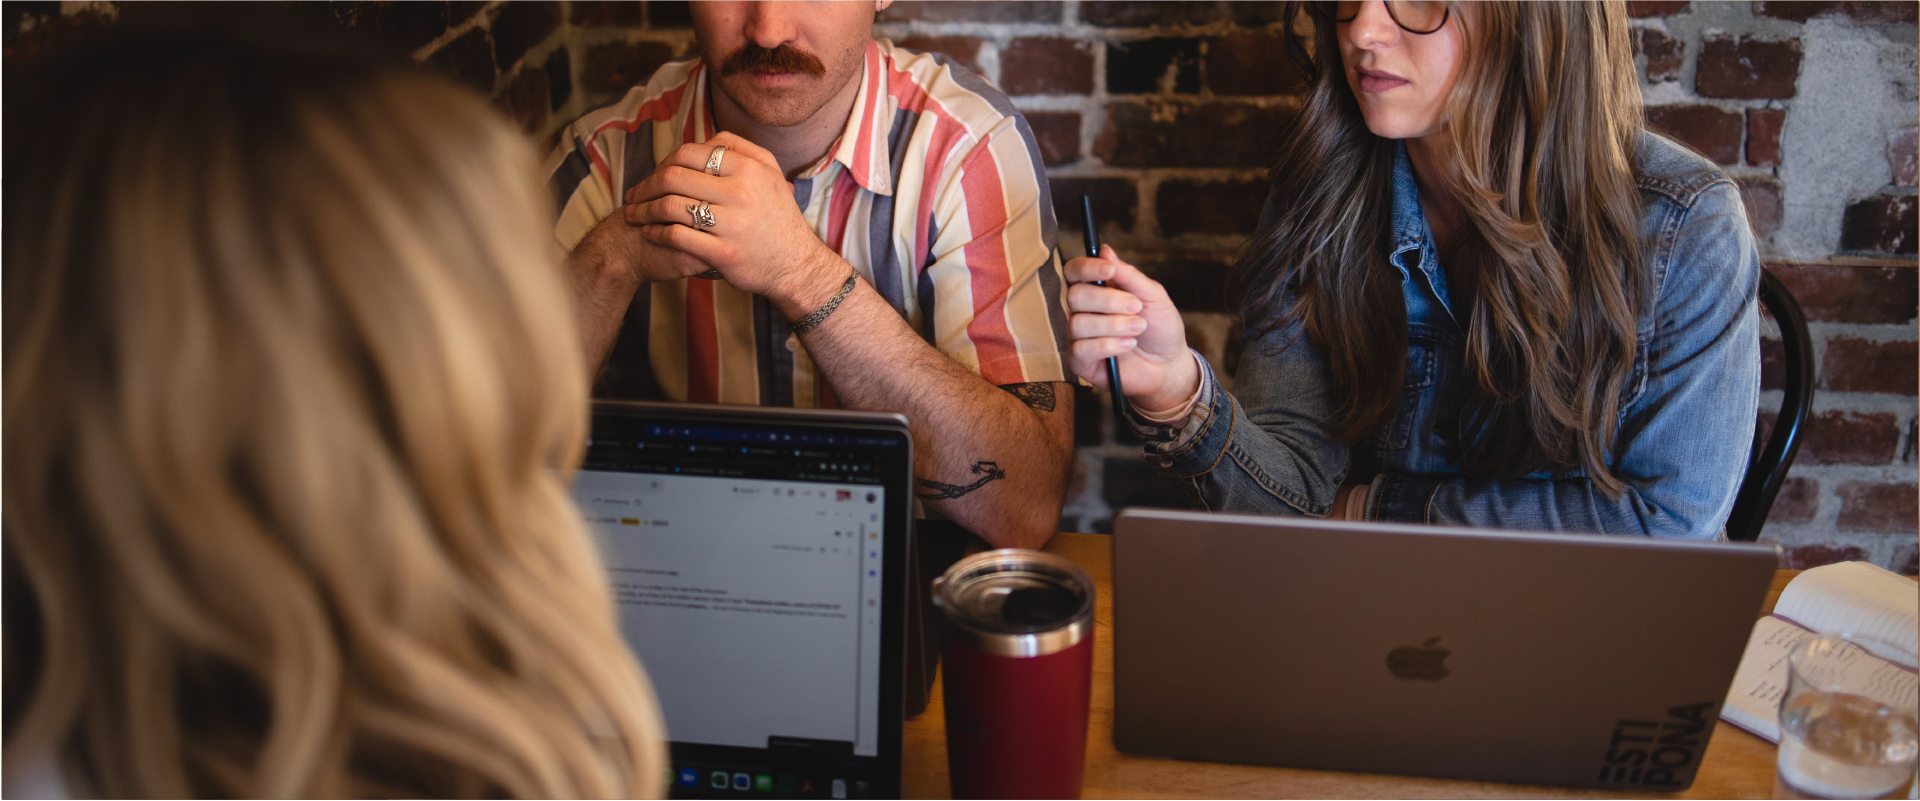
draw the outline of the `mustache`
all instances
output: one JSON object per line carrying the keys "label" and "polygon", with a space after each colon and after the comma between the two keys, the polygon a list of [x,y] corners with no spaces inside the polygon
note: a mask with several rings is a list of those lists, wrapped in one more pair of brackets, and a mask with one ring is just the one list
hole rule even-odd
{"label": "mustache", "polygon": [[744,73],[781,73],[792,72],[803,73],[816,77],[825,76],[825,66],[817,57],[801,49],[784,44],[772,49],[762,47],[750,42],[730,54],[721,65],[720,73],[723,77]]}

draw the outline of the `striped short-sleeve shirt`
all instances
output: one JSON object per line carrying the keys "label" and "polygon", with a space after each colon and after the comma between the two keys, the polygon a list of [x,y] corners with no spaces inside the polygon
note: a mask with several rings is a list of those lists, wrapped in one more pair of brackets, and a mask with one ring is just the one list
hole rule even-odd
{"label": "striped short-sleeve shirt", "polygon": [[[857,104],[830,153],[794,180],[795,201],[820,239],[840,254],[932,346],[995,385],[1068,380],[1066,317],[1061,266],[1055,253],[1056,225],[1038,149],[1028,124],[999,91],[943,55],[912,52],[878,39],[868,46]],[[767,300],[716,281],[693,278],[644,285],[631,304],[596,393],[605,397],[804,407],[835,407],[833,392],[785,321]],[[664,65],[642,86],[573,122],[548,164],[549,183],[559,212],[555,232],[559,246],[570,251],[600,219],[619,209],[627,188],[643,180],[681,143],[707,141],[715,132],[705,65],[691,57]]]}

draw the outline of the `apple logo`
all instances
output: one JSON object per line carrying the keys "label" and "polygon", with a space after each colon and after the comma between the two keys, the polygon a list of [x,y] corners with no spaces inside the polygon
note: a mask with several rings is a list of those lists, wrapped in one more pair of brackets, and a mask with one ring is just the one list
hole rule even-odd
{"label": "apple logo", "polygon": [[1395,677],[1405,680],[1417,679],[1437,682],[1449,675],[1450,671],[1444,666],[1443,661],[1450,653],[1449,649],[1437,647],[1441,637],[1435,636],[1419,647],[1405,646],[1392,650],[1387,657],[1387,667]]}

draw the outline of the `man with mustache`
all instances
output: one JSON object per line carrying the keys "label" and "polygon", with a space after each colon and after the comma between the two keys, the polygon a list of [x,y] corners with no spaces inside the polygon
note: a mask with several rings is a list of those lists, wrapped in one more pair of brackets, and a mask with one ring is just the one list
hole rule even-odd
{"label": "man with mustache", "polygon": [[872,38],[872,23],[882,3],[693,2],[698,58],[671,62],[622,98],[573,122],[550,162],[549,182],[560,210],[556,231],[578,294],[583,341],[602,397],[892,411],[911,421],[921,510],[954,520],[998,547],[1040,547],[1056,527],[1072,459],[1072,397],[1064,355],[1068,340],[1051,202],[1032,130],[1001,93],[945,56],[911,52]]}

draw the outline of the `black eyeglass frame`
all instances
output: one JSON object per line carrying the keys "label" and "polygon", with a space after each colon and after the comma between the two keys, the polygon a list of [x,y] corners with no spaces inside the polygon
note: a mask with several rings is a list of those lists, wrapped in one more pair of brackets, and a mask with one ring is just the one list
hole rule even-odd
{"label": "black eyeglass frame", "polygon": [[[1430,29],[1422,31],[1408,26],[1399,20],[1393,9],[1394,3],[1390,0],[1385,3],[1387,12],[1396,25],[1406,32],[1417,35],[1427,35],[1436,32],[1445,26],[1450,19],[1452,3],[1446,3],[1441,20]],[[1337,2],[1326,2],[1316,1],[1306,3],[1307,8],[1317,15],[1337,23],[1348,23],[1357,18],[1357,10],[1354,16],[1340,18],[1334,9],[1337,8]]]}

